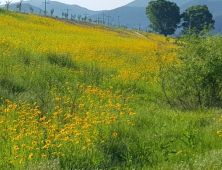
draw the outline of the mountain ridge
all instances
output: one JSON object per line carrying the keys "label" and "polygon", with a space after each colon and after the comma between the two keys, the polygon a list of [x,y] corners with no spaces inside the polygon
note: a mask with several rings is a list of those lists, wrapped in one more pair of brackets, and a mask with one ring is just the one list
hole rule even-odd
{"label": "mountain ridge", "polygon": [[[47,6],[46,5],[48,13],[46,14],[50,16],[51,9],[54,9],[53,17],[62,17],[62,13],[66,13],[68,8],[69,17],[67,18],[71,19],[71,13],[77,21],[79,15],[79,20],[82,20],[85,16],[87,19],[87,21],[91,20],[91,22],[101,22],[107,25],[120,26],[126,28],[133,29],[137,29],[149,31],[149,27],[148,27],[150,23],[147,17],[146,12],[146,8],[151,0],[136,0],[126,5],[115,9],[110,10],[98,11],[93,11],[83,7],[76,5],[70,5],[55,1],[51,1]],[[186,0],[186,2],[183,0],[170,0],[177,3],[180,8],[181,13],[185,11],[189,7],[196,5],[208,5],[209,11],[213,14],[213,18],[215,21],[215,30],[212,31],[212,33],[216,33],[221,32],[218,30],[222,30],[222,2],[218,0]],[[45,8],[44,4],[37,5],[30,2],[32,1],[26,1],[22,3],[22,12],[30,13],[29,6],[33,6],[35,14],[39,14],[43,15]],[[17,11],[16,5],[19,3],[13,3],[15,4],[10,4],[9,9]]]}

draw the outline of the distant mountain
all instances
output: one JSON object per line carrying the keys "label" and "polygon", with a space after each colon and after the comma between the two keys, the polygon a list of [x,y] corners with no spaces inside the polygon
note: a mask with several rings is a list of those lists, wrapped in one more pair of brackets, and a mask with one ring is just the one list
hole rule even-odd
{"label": "distant mountain", "polygon": [[[201,5],[207,5],[209,9],[209,10],[212,14],[215,21],[215,30],[212,31],[212,33],[218,33],[220,30],[222,33],[222,1],[218,0],[171,0],[169,1],[174,2],[180,7],[180,11],[181,13],[183,12],[188,8],[192,6]],[[132,2],[126,5],[126,6],[131,7],[141,7],[141,9],[144,8],[144,13],[142,13],[138,14],[137,12],[132,13],[137,17],[134,18],[143,18],[147,17],[145,13],[145,9],[148,5],[148,3],[152,0],[136,0]],[[145,29],[148,27],[144,25],[140,26],[144,29]],[[150,25],[148,21],[146,25]],[[145,22],[140,22],[143,23]],[[177,33],[179,32],[178,30]]]}
{"label": "distant mountain", "polygon": [[[149,30],[149,25],[150,23],[147,17],[146,12],[146,8],[151,0],[136,0],[122,7],[117,8],[112,10],[100,11],[93,11],[86,8],[81,7],[77,5],[69,5],[62,3],[54,1],[50,1],[50,3],[46,5],[48,11],[47,15],[51,15],[50,14],[51,9],[54,9],[53,17],[54,16],[62,17],[62,12],[66,13],[68,7],[69,19],[71,15],[76,15],[76,20],[78,15],[81,15],[81,19],[86,16],[88,21],[90,19],[94,22],[101,21],[108,25],[122,26],[126,27],[130,29],[134,28],[144,30]],[[215,20],[215,30],[212,31],[212,33],[217,33],[222,30],[222,0],[169,0],[176,3],[180,8],[181,13],[185,11],[189,7],[197,5],[207,5],[210,11],[213,15],[213,19]],[[22,12],[30,13],[29,7],[32,6],[36,15],[41,13],[42,16],[45,9],[45,4],[40,2],[36,0],[30,0],[22,3]],[[19,11],[16,7],[17,3],[13,3],[15,4],[10,4],[9,9],[16,11]],[[178,28],[177,35],[180,31]],[[0,6],[5,8],[5,5]]]}
{"label": "distant mountain", "polygon": [[218,32],[222,33],[222,14],[220,15],[219,15],[213,19],[215,20],[215,26],[214,24],[215,29],[211,32],[214,33],[220,33]]}
{"label": "distant mountain", "polygon": [[[48,4],[46,4],[47,15],[51,15],[50,14],[51,9],[54,9],[53,17],[54,16],[62,17],[62,12],[66,13],[68,7],[69,19],[72,13],[73,16],[74,15],[83,15],[81,16],[88,15],[93,15],[98,13],[102,11],[92,11],[86,8],[81,7],[77,5],[69,5],[62,3],[54,1],[50,1],[50,3]],[[44,13],[45,8],[45,4],[43,3],[33,3],[33,1],[26,1],[22,3],[22,12],[30,13],[30,6],[32,6],[34,10],[33,14],[34,13],[39,15],[41,10],[41,15],[45,14]],[[18,11],[17,7],[16,7],[18,3],[11,3],[9,7],[10,10]],[[2,5],[3,8],[6,8],[4,7],[6,6]]]}
{"label": "distant mountain", "polygon": [[[93,19],[93,21],[97,21],[99,17],[100,22],[101,21],[103,21],[103,16],[106,16],[104,20],[106,24],[108,23],[108,19],[107,16],[111,16],[112,24],[113,25],[119,25],[118,21],[118,17],[119,15],[119,19],[120,25],[125,26],[130,29],[134,28],[144,30],[149,30],[149,27],[148,27],[150,23],[148,18],[147,17],[146,12],[146,8],[151,0],[136,0],[122,7],[117,8],[109,11],[105,11],[98,13],[100,14],[90,16],[88,17]],[[178,4],[184,4],[187,2],[193,1],[191,0],[171,0],[174,2]]]}
{"label": "distant mountain", "polygon": [[[95,21],[97,21],[99,17],[99,21],[101,22],[105,21],[105,24],[108,24],[118,26],[125,26],[128,28],[134,28],[139,29],[148,30],[149,21],[145,13],[145,7],[136,7],[124,6],[119,8],[118,8],[108,11],[104,11],[96,15],[92,15],[88,17]],[[109,16],[109,20],[108,18]]]}
{"label": "distant mountain", "polygon": [[185,4],[180,7],[181,12],[183,12],[188,8],[192,6],[201,5],[207,5],[209,10],[212,14],[213,16],[214,21],[215,19],[215,26],[214,24],[215,29],[211,32],[213,33],[217,33],[221,31],[222,31],[222,1],[218,0],[194,0],[190,2]]}
{"label": "distant mountain", "polygon": [[190,2],[185,4],[186,5],[182,5],[180,8],[181,12],[183,12],[188,8],[192,6],[201,5],[207,5],[209,9],[209,10],[213,15],[213,17],[216,17],[222,14],[222,1],[218,0],[194,0]]}
{"label": "distant mountain", "polygon": [[[67,7],[68,9],[68,13],[70,14],[77,15],[81,15],[79,14],[83,15],[84,14],[91,15],[99,13],[101,11],[93,11],[83,7],[81,7],[77,5],[70,5],[54,1],[50,1],[49,5],[48,3],[47,6],[47,11],[51,11],[51,9],[54,9],[54,12],[56,16],[61,16],[62,14],[62,12],[67,12]],[[39,6],[37,6],[43,10],[45,10],[45,4],[43,3]]]}
{"label": "distant mountain", "polygon": [[[136,0],[132,2],[126,5],[126,6],[139,7],[147,7],[149,2],[152,0]],[[179,6],[183,5],[193,0],[170,0],[168,1],[174,2]]]}
{"label": "distant mountain", "polygon": [[[30,13],[30,6],[32,6],[33,10],[34,15],[35,14],[39,14],[40,10],[40,8],[33,6],[28,3],[24,2],[23,4],[22,2],[21,11],[21,12]],[[18,11],[17,4],[19,3],[12,3],[11,5],[10,3],[9,9],[14,11]],[[2,8],[7,8],[4,6],[2,6]]]}

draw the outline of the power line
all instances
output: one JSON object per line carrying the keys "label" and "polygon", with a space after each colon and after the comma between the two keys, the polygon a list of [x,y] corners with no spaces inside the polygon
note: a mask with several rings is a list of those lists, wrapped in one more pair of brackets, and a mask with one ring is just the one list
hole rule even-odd
{"label": "power line", "polygon": [[98,16],[97,21],[98,25],[101,18],[99,18],[99,13]]}
{"label": "power line", "polygon": [[111,24],[110,24],[112,27],[112,22],[115,20],[111,19]]}
{"label": "power line", "polygon": [[66,10],[65,8],[66,11],[67,9],[67,20],[68,18],[68,11],[72,9],[68,9],[68,5]]}
{"label": "power line", "polygon": [[21,13],[21,5],[23,1],[24,0],[20,0],[19,6],[19,10]]}
{"label": "power line", "polygon": [[46,4],[48,4],[50,3],[45,1],[47,0],[44,1],[46,2],[41,2],[45,4],[45,12],[44,10],[45,16],[47,12],[46,9]]}
{"label": "power line", "polygon": [[86,15],[87,16],[88,15],[90,14],[86,14],[87,13],[83,14],[85,16],[84,18],[85,23],[87,19]]}
{"label": "power line", "polygon": [[104,23],[104,15],[105,17],[104,13],[104,11],[102,15],[103,17],[103,25]]}
{"label": "power line", "polygon": [[120,24],[119,20],[120,16],[118,16],[118,22],[120,28]]}
{"label": "power line", "polygon": [[107,19],[108,17],[108,26],[109,24],[109,18],[111,17],[108,13]]}

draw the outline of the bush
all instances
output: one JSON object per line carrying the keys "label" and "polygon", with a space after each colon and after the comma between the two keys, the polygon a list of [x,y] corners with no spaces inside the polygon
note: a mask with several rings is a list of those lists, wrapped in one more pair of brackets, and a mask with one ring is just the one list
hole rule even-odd
{"label": "bush", "polygon": [[217,107],[221,107],[221,99],[222,77],[221,75],[222,71],[222,47],[221,49],[222,42],[221,35],[216,35],[214,36],[210,35],[204,36],[193,36],[189,37],[189,42],[184,43],[183,47],[179,49],[178,54],[178,61],[166,69],[161,72],[162,88],[164,92],[166,98],[168,102],[171,106],[177,106],[182,107],[185,109],[189,109]]}

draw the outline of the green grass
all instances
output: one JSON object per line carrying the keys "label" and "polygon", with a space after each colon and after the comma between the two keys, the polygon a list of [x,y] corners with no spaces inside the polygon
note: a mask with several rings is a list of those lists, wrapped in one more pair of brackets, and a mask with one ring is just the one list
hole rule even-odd
{"label": "green grass", "polygon": [[[216,132],[222,127],[219,122],[220,116],[217,109],[209,109],[186,111],[176,108],[171,108],[165,101],[159,82],[155,82],[151,85],[141,81],[124,83],[124,81],[110,79],[111,75],[118,75],[114,70],[100,69],[96,64],[87,64],[80,65],[68,55],[46,54],[34,54],[23,49],[18,49],[11,52],[11,57],[6,57],[0,56],[0,84],[1,104],[6,105],[3,99],[8,99],[15,103],[20,100],[28,102],[33,107],[33,103],[37,102],[42,113],[52,115],[54,108],[57,104],[53,99],[54,97],[51,91],[56,92],[61,96],[66,96],[72,98],[79,98],[83,96],[82,92],[76,90],[76,83],[90,85],[94,88],[98,87],[104,90],[109,89],[113,95],[117,90],[126,98],[134,94],[128,101],[122,100],[128,110],[130,108],[137,114],[129,120],[136,126],[129,126],[119,123],[104,127],[96,127],[103,133],[111,134],[106,139],[107,142],[102,143],[99,141],[93,147],[91,152],[81,152],[81,150],[70,144],[64,147],[63,151],[67,156],[50,157],[44,160],[38,159],[31,161],[28,160],[23,164],[10,165],[0,160],[0,169],[45,169],[49,170],[70,169],[220,169],[222,163],[219,158],[222,154],[221,149],[222,143]],[[108,97],[101,102],[99,96],[94,95],[92,98],[98,106],[108,102]],[[67,91],[64,87],[67,81],[73,93]],[[118,131],[118,138],[112,137],[113,130]],[[109,112],[118,112],[115,108],[111,108]],[[112,103],[119,102],[116,98],[112,98]],[[4,142],[3,136],[1,131],[0,142]],[[3,117],[3,110],[1,110],[0,117]],[[100,110],[96,106],[93,111]],[[76,71],[75,75],[70,69]]]}

